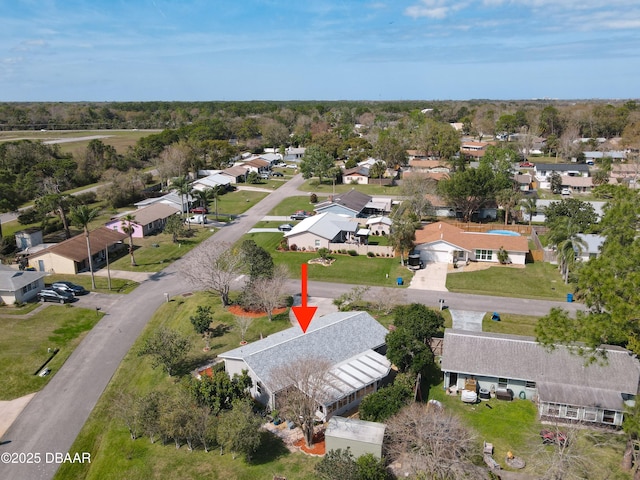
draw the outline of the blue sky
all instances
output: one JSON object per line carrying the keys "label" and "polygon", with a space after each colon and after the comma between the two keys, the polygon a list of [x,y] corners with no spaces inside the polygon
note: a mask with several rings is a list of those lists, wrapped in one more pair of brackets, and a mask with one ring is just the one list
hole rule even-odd
{"label": "blue sky", "polygon": [[130,0],[0,0],[0,101],[273,100],[384,100],[427,99],[632,98],[640,98],[640,3],[636,0]]}

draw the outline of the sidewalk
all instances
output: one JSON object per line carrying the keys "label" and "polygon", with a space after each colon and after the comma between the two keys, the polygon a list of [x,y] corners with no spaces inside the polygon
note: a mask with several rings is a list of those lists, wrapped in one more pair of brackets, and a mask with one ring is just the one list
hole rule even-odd
{"label": "sidewalk", "polygon": [[0,401],[0,439],[33,397],[36,395],[37,392],[9,401]]}

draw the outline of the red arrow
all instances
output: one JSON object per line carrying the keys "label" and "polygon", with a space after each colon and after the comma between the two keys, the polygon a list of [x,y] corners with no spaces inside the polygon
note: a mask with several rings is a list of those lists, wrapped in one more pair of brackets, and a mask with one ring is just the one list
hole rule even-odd
{"label": "red arrow", "polygon": [[316,306],[307,306],[307,269],[308,265],[305,263],[301,265],[301,280],[302,284],[301,289],[301,293],[302,305],[292,307],[294,313],[303,332],[305,333],[318,307]]}

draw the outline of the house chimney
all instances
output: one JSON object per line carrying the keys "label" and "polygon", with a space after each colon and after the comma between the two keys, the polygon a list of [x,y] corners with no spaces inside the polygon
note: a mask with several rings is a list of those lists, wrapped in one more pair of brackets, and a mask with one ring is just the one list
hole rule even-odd
{"label": "house chimney", "polygon": [[442,225],[442,223],[439,223],[439,229],[441,229]]}
{"label": "house chimney", "polygon": [[443,239],[443,233],[441,233],[441,237],[439,238]]}

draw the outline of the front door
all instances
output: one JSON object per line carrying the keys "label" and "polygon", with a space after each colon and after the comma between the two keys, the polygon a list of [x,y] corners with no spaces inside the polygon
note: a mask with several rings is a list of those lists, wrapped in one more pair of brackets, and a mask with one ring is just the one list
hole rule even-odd
{"label": "front door", "polygon": [[38,269],[39,271],[44,272],[45,268],[44,265],[44,261],[42,260],[38,260]]}

